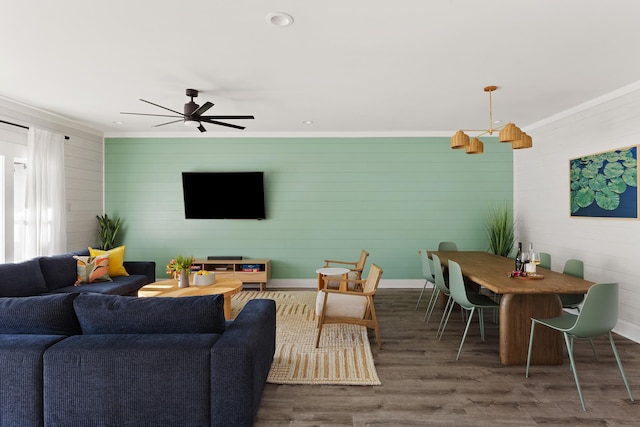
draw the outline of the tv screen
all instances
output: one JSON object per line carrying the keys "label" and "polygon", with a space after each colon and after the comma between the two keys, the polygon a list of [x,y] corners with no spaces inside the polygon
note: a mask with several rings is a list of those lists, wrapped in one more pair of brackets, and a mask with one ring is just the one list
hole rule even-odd
{"label": "tv screen", "polygon": [[266,219],[263,174],[263,172],[182,172],[182,177],[185,215],[185,219]]}

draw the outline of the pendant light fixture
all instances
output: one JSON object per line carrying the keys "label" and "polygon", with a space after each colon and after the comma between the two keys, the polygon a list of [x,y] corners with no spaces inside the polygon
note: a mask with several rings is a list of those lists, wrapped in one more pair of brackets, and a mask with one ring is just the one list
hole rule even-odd
{"label": "pendant light fixture", "polygon": [[[508,123],[500,127],[494,128],[492,105],[492,93],[499,87],[491,85],[484,88],[484,91],[489,93],[489,129],[479,130],[459,130],[452,136],[450,141],[452,149],[460,149],[464,148],[467,154],[478,154],[483,153],[484,149],[483,143],[478,137],[485,135],[493,135],[493,133],[499,131],[498,140],[501,142],[508,142],[512,143],[512,148],[517,149],[532,148],[532,138],[524,132],[513,123]],[[481,132],[472,139],[464,132]]]}

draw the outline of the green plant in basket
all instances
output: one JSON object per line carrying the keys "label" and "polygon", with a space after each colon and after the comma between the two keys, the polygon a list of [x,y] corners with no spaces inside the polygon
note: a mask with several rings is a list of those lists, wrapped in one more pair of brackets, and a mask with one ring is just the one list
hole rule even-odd
{"label": "green plant in basket", "polygon": [[515,237],[514,230],[514,223],[511,210],[506,203],[502,205],[497,205],[490,208],[487,216],[486,225],[486,231],[489,242],[489,248],[492,253],[502,256],[508,257],[513,250]]}

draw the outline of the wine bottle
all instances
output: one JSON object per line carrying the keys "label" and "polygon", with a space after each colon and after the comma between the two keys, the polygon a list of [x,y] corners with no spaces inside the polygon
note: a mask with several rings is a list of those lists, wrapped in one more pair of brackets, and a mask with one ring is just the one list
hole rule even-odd
{"label": "wine bottle", "polygon": [[515,271],[521,271],[523,270],[522,253],[522,243],[518,241],[518,250],[515,259]]}

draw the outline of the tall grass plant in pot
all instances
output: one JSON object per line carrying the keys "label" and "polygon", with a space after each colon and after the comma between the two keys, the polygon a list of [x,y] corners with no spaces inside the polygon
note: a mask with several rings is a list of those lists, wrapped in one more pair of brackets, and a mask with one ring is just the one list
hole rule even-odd
{"label": "tall grass plant in pot", "polygon": [[100,249],[105,250],[110,250],[116,247],[116,240],[118,233],[120,229],[120,217],[110,218],[106,213],[102,216],[97,215],[98,225],[98,235],[100,242]]}
{"label": "tall grass plant in pot", "polygon": [[511,208],[506,204],[496,205],[489,208],[486,221],[486,231],[489,242],[489,250],[494,254],[502,256],[509,257],[514,247],[514,242],[515,238],[513,214]]}

